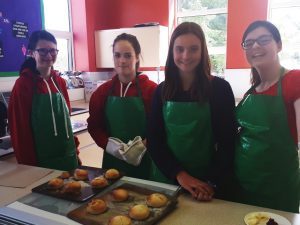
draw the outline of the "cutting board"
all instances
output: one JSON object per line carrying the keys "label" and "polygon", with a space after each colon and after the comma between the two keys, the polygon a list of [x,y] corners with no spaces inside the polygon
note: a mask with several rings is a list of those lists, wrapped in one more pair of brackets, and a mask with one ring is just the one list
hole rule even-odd
{"label": "cutting board", "polygon": [[24,188],[39,180],[52,172],[54,170],[39,167],[35,167],[26,165],[11,163],[0,161],[0,186],[13,187],[20,188]]}

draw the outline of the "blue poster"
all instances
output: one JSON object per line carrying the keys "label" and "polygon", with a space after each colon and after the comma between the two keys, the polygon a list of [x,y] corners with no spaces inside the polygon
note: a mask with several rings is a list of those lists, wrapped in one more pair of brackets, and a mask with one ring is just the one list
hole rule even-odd
{"label": "blue poster", "polygon": [[0,75],[6,72],[7,73],[15,72],[19,71],[19,69],[25,58],[27,49],[28,39],[30,35],[33,31],[42,29],[41,0],[0,0]]}

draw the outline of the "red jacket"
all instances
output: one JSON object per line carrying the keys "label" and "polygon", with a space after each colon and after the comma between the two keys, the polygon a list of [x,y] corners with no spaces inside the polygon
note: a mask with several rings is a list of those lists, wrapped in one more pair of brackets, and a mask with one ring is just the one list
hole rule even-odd
{"label": "red jacket", "polygon": [[[120,96],[120,82],[118,76],[114,76],[111,80],[103,84],[92,94],[89,105],[89,112],[90,116],[87,120],[88,124],[88,130],[90,134],[98,146],[105,149],[108,141],[109,134],[105,126],[105,103],[113,83],[115,83],[114,89],[111,95],[114,96]],[[138,77],[139,81],[139,85],[142,93],[143,102],[145,107],[146,114],[149,114],[151,106],[152,98],[155,89],[157,84],[152,81],[145,75],[139,75]],[[128,89],[126,96],[138,96],[138,93],[135,80],[134,80]],[[123,85],[123,91],[122,96],[124,93],[127,85]]]}
{"label": "red jacket", "polygon": [[[36,74],[35,74],[29,69],[24,69],[16,81],[11,94],[9,103],[8,112],[8,116],[9,126],[13,149],[18,162],[18,163],[30,165],[37,165],[37,162],[33,135],[31,127],[31,120],[32,100],[34,92],[34,79],[37,79],[37,93],[48,93],[47,87],[44,83],[42,78]],[[56,71],[51,71],[51,75],[55,81],[64,96],[69,109],[70,109],[70,103],[67,91],[65,80],[57,75]],[[49,84],[51,92],[56,93],[57,91],[52,81],[48,78],[47,83]]]}

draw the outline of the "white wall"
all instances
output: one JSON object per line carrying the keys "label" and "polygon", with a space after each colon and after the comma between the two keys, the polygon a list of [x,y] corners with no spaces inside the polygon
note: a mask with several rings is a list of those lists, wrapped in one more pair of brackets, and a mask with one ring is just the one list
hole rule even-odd
{"label": "white wall", "polygon": [[232,88],[234,95],[236,99],[241,99],[245,93],[250,87],[250,69],[226,69],[225,72],[225,80],[227,80],[230,84]]}

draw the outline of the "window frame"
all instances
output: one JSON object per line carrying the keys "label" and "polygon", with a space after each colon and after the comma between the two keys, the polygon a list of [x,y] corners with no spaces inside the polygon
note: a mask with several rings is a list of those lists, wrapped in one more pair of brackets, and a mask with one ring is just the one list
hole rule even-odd
{"label": "window frame", "polygon": [[[73,32],[72,23],[71,4],[71,0],[67,0],[68,5],[68,9],[69,27],[69,31],[64,31],[49,29],[46,28],[46,23],[44,23],[44,25],[45,29],[54,35],[56,39],[63,39],[67,40],[68,44],[68,66],[67,70],[71,71],[74,70],[75,66],[74,53],[74,47]],[[44,7],[44,12],[45,10],[45,5]],[[63,72],[62,70],[61,72]]]}

